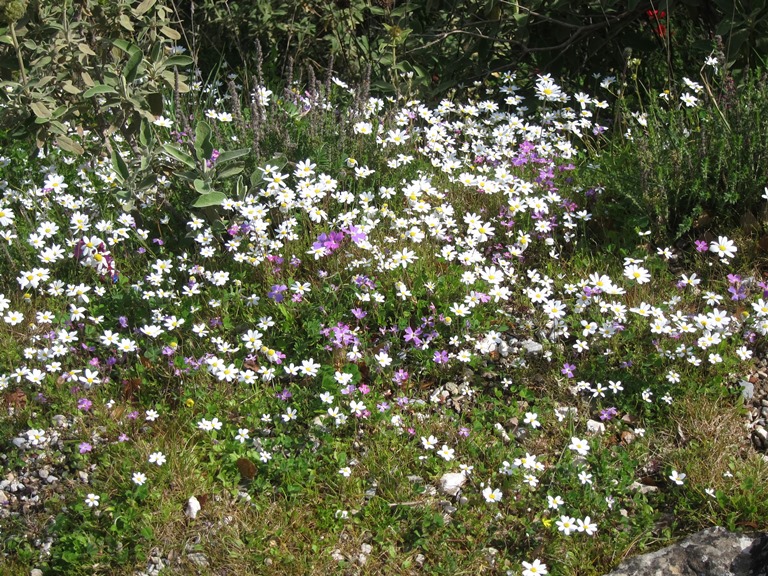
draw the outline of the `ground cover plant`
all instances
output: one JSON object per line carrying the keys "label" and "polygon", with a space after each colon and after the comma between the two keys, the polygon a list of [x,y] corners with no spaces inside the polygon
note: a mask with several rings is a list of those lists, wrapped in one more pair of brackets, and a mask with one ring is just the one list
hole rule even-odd
{"label": "ground cover plant", "polygon": [[[67,134],[85,154],[17,141],[5,146],[1,163],[2,326],[3,455],[0,561],[11,574],[37,568],[48,574],[229,573],[601,574],[625,557],[705,525],[764,528],[766,463],[748,444],[738,379],[747,373],[768,329],[768,289],[754,260],[757,238],[714,232],[679,250],[640,230],[627,229],[621,247],[594,246],[592,214],[606,194],[595,167],[606,153],[616,78],[597,77],[593,90],[567,90],[546,74],[523,79],[507,73],[478,84],[463,98],[429,105],[410,95],[382,99],[332,78],[244,89],[236,76],[191,84],[189,94],[165,94],[164,115],[142,120],[135,143],[85,130]],[[688,108],[692,94],[680,88],[675,105]]]}

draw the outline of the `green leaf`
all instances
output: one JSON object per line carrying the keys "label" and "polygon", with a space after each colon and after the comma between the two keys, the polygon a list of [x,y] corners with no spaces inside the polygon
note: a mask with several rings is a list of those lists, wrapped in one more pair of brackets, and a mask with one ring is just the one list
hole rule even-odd
{"label": "green leaf", "polygon": [[198,208],[208,207],[210,206],[221,205],[227,197],[224,193],[214,191],[210,193],[202,195],[197,200],[192,206]]}
{"label": "green leaf", "polygon": [[33,102],[29,105],[32,111],[36,117],[45,119],[50,118],[52,114],[50,110],[41,102]]}
{"label": "green leaf", "polygon": [[163,102],[162,94],[159,92],[154,92],[146,94],[146,99],[151,111],[153,115],[158,116],[162,115],[164,107]]}
{"label": "green leaf", "polygon": [[244,165],[240,164],[236,164],[225,168],[218,172],[217,173],[218,178],[225,178],[233,176],[241,173],[244,169]]}
{"label": "green leaf", "polygon": [[48,128],[51,133],[56,134],[63,136],[67,136],[68,132],[68,128],[62,123],[56,120],[50,120],[49,123]]}
{"label": "green leaf", "polygon": [[46,75],[36,80],[31,81],[29,84],[30,88],[40,89],[47,85],[51,81],[55,79],[55,76],[51,75]]}
{"label": "green leaf", "polygon": [[132,10],[135,17],[139,17],[151,9],[155,4],[157,0],[143,0],[137,7]]}
{"label": "green leaf", "polygon": [[134,28],[129,17],[125,14],[121,14],[118,19],[119,22],[121,26],[130,32],[134,32]]}
{"label": "green leaf", "polygon": [[146,118],[142,118],[141,120],[139,132],[139,141],[142,146],[146,148],[151,147],[154,141],[152,130],[149,122]]}
{"label": "green leaf", "polygon": [[13,42],[12,37],[8,35],[3,35],[1,36],[0,37],[0,43],[13,45]]}
{"label": "green leaf", "polygon": [[206,195],[212,193],[213,191],[208,182],[201,179],[194,179],[193,184],[195,189],[199,194]]}
{"label": "green leaf", "polygon": [[184,55],[173,55],[164,60],[161,65],[161,69],[176,67],[185,67],[195,63],[192,57]]}
{"label": "green leaf", "polygon": [[79,155],[83,154],[84,150],[81,145],[76,142],[70,138],[66,136],[61,135],[56,138],[57,145],[63,150]]}
{"label": "green leaf", "polygon": [[216,161],[217,165],[223,164],[232,160],[246,156],[251,152],[251,148],[242,148],[244,149],[239,149],[227,151],[222,152],[218,157]]}
{"label": "green leaf", "polygon": [[125,183],[129,179],[130,175],[127,165],[116,149],[115,149],[113,143],[113,149],[111,155],[111,159],[112,165],[121,183]]}
{"label": "green leaf", "polygon": [[68,110],[69,112],[69,107],[65,105],[62,105],[55,109],[52,113],[52,118],[59,118],[64,115]]}
{"label": "green leaf", "polygon": [[191,156],[183,152],[170,144],[164,144],[162,147],[165,153],[183,164],[193,170],[197,168],[195,161]]}
{"label": "green leaf", "polygon": [[70,80],[65,80],[61,86],[63,90],[70,94],[77,95],[81,93],[81,89],[75,86]]}
{"label": "green leaf", "polygon": [[143,59],[143,54],[141,50],[132,53],[129,58],[124,67],[122,73],[127,82],[132,82],[135,80],[139,66]]}
{"label": "green leaf", "polygon": [[77,46],[79,50],[81,53],[92,56],[96,56],[96,54],[87,43],[81,43]]}
{"label": "green leaf", "polygon": [[129,41],[122,39],[116,39],[112,41],[112,44],[128,54],[132,54],[140,50],[139,46]]}
{"label": "green leaf", "polygon": [[178,32],[167,26],[162,26],[160,29],[161,34],[172,40],[180,40],[181,36]]}
{"label": "green leaf", "polygon": [[195,128],[195,138],[194,147],[198,160],[209,160],[213,151],[213,146],[211,142],[211,127],[206,121],[200,121]]}
{"label": "green leaf", "polygon": [[98,84],[86,90],[83,94],[83,97],[87,99],[92,97],[96,95],[108,93],[116,93],[116,91],[113,87],[102,84]]}

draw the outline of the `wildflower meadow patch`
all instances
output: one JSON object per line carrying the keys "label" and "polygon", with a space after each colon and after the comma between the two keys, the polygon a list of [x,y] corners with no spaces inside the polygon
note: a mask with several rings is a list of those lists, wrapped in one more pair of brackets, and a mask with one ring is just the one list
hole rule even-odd
{"label": "wildflower meadow patch", "polygon": [[[153,120],[143,119],[140,146],[93,130],[68,135],[86,151],[80,157],[49,143],[39,150],[9,142],[0,161],[0,266],[0,316],[3,462],[0,551],[10,573],[88,574],[205,573],[395,573],[601,574],[627,556],[705,524],[764,525],[766,462],[747,444],[738,381],[750,372],[768,329],[768,285],[750,259],[756,240],[716,230],[677,247],[660,244],[643,230],[625,230],[622,247],[595,245],[593,209],[600,209],[604,191],[594,169],[610,133],[613,77],[597,78],[593,92],[571,92],[547,74],[525,78],[506,73],[453,98],[430,104],[408,96],[362,98],[338,78],[311,94],[292,84],[283,94],[258,85],[254,107],[242,105],[251,97],[234,76],[226,86],[198,83]],[[706,104],[706,94],[685,82],[675,106],[693,110]],[[251,113],[263,116],[256,150]],[[152,177],[138,185],[133,170]]]}

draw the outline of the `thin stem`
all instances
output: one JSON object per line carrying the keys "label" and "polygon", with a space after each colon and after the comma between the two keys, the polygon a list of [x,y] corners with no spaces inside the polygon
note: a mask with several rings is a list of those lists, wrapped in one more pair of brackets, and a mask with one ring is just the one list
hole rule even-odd
{"label": "thin stem", "polygon": [[26,91],[28,82],[22,56],[20,51],[20,47],[18,41],[15,30],[15,23],[11,23],[9,27],[14,48],[16,52],[17,57],[20,71],[22,79],[24,86],[24,90]]}

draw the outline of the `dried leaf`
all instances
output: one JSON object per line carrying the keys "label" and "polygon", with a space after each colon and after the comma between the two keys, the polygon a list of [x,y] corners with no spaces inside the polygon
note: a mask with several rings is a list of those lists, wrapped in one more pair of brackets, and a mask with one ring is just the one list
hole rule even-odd
{"label": "dried leaf", "polygon": [[243,364],[243,368],[251,370],[255,372],[258,372],[260,368],[259,364],[254,360],[250,359],[246,359]]}
{"label": "dried leaf", "polygon": [[11,392],[6,393],[3,398],[4,405],[8,408],[12,407],[15,408],[25,408],[27,401],[27,396],[22,390],[17,388],[17,389]]}
{"label": "dried leaf", "polygon": [[138,378],[132,378],[123,380],[123,399],[127,402],[132,402],[136,400],[136,395],[140,388],[141,380]]}
{"label": "dried leaf", "polygon": [[248,480],[252,480],[255,476],[257,472],[257,468],[255,464],[250,460],[246,458],[239,458],[236,462],[237,467],[242,478]]}
{"label": "dried leaf", "polygon": [[634,441],[635,439],[635,435],[631,432],[626,430],[621,432],[621,442],[626,445],[627,445]]}
{"label": "dried leaf", "polygon": [[356,363],[358,368],[361,375],[361,379],[364,381],[369,381],[370,377],[370,370],[367,365],[364,361],[360,361]]}

